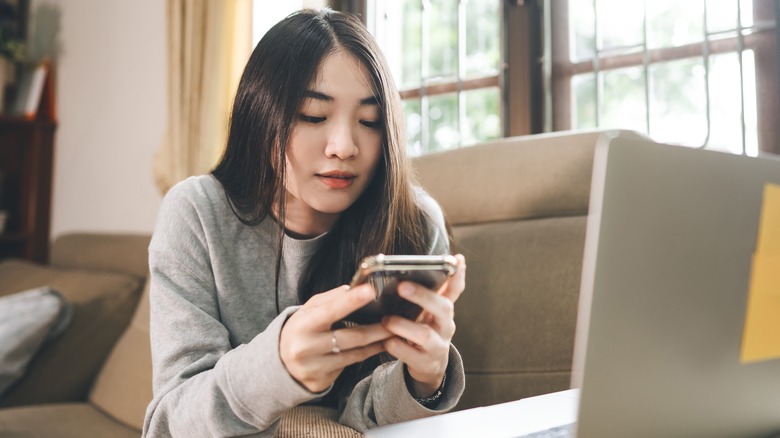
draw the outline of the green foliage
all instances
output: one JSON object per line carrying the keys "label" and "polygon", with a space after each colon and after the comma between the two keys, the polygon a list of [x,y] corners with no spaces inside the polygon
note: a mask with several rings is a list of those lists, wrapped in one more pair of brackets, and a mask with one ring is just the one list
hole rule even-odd
{"label": "green foliage", "polygon": [[18,11],[15,5],[6,0],[0,0],[0,56],[15,62],[23,60],[25,51],[24,39],[19,30],[18,15]]}
{"label": "green foliage", "polygon": [[[659,141],[697,146],[704,145],[733,150],[734,145],[741,145],[743,134],[749,143],[756,136],[755,69],[752,49],[743,53],[733,52],[710,55],[706,61],[702,55],[649,63],[646,73],[642,65],[577,75],[572,78],[572,127],[576,129],[605,128],[633,129],[647,133]],[[703,43],[705,26],[703,1],[687,2],[672,0],[657,0],[647,3],[646,16],[641,9],[631,10],[631,4],[622,0],[569,0],[571,28],[574,36],[571,42],[573,60],[585,61],[599,50],[608,52],[604,56],[641,51],[644,40],[642,19],[647,21],[647,46],[650,50]],[[707,0],[706,19],[707,32],[722,32],[709,39],[735,38],[739,26],[752,26],[752,1],[741,0],[740,22],[737,18],[737,1]],[[747,143],[746,149],[757,150],[757,146]],[[594,34],[597,25],[599,38],[598,47]],[[743,100],[745,114],[741,114]]]}
{"label": "green foliage", "polygon": [[[496,0],[474,0],[462,3],[464,15],[459,18],[459,0],[400,0],[400,15],[393,24],[400,33],[395,37],[400,40],[401,52],[398,81],[401,90],[490,76],[498,74],[500,61],[500,3]],[[404,100],[408,148],[413,155],[459,147],[498,137],[501,132],[500,107],[500,93],[496,87],[462,91],[461,97],[456,93],[440,94]],[[427,45],[423,51],[423,38]]]}

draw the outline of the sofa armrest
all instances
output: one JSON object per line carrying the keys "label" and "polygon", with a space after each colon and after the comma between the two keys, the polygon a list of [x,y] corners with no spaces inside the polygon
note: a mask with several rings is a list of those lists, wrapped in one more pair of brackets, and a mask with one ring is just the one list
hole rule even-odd
{"label": "sofa armrest", "polygon": [[40,287],[47,286],[57,290],[73,307],[73,320],[62,334],[44,345],[27,365],[23,376],[0,398],[0,407],[45,403],[84,401],[92,382],[117,339],[126,328],[136,306],[145,279],[133,275],[88,269],[76,269],[47,266],[27,261],[10,259],[0,261],[0,296]]}
{"label": "sofa armrest", "polygon": [[62,268],[95,270],[132,275],[139,278],[145,278],[148,274],[148,247],[152,236],[139,234],[68,233],[60,236],[54,240],[51,248],[50,262],[51,266]]}

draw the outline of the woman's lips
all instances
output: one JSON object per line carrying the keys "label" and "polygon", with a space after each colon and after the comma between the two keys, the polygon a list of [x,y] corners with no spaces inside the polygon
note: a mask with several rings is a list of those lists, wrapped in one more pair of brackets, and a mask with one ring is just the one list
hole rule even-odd
{"label": "woman's lips", "polygon": [[348,172],[335,171],[331,171],[316,175],[326,185],[332,188],[337,189],[345,189],[350,187],[353,183],[355,179],[355,175]]}

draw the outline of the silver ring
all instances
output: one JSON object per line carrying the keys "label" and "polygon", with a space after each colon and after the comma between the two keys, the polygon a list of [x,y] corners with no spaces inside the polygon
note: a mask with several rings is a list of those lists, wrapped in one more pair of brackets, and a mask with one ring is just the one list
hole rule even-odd
{"label": "silver ring", "polygon": [[331,331],[331,351],[333,354],[337,354],[341,352],[341,350],[337,344],[337,340],[335,335],[335,331]]}

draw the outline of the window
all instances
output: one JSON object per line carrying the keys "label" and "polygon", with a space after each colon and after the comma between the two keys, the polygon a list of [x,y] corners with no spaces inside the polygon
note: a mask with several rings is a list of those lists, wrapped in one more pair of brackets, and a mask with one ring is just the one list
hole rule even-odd
{"label": "window", "polygon": [[412,155],[453,148],[503,136],[501,76],[502,69],[501,22],[502,1],[498,0],[375,0],[366,2],[367,25],[378,41],[391,67],[395,81],[400,90],[406,119],[408,147]]}
{"label": "window", "polygon": [[552,77],[554,100],[554,130],[602,127],[628,128],[642,131],[658,141],[723,150],[755,156],[760,149],[770,151],[775,149],[775,115],[777,111],[777,82],[774,2],[769,0],[562,0],[547,1],[551,3]]}
{"label": "window", "polygon": [[774,0],[329,0],[331,7],[360,14],[384,51],[402,96],[410,152],[414,155],[473,144],[493,138],[572,129],[603,128],[637,129],[660,141],[754,155],[761,151],[780,153],[780,137],[776,133],[780,115]]}

